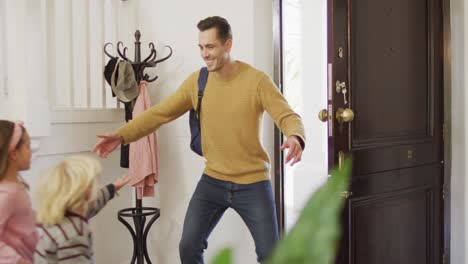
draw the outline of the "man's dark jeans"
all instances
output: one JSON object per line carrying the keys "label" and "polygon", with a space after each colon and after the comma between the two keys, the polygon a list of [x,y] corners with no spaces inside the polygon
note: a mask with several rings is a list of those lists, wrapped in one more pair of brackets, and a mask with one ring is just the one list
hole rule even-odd
{"label": "man's dark jeans", "polygon": [[258,261],[262,262],[269,256],[278,240],[278,229],[277,225],[275,205],[270,181],[263,181],[251,184],[238,184],[226,181],[219,180],[204,174],[198,184],[189,204],[185,218],[184,223],[182,238],[179,246],[180,256],[182,264],[204,264],[203,253],[208,246],[207,239],[227,208],[232,208],[239,214],[247,226],[254,239]]}

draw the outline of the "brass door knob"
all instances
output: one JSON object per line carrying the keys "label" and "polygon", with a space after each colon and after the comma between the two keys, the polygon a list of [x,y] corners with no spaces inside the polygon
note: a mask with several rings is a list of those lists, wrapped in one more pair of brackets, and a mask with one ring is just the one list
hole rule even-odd
{"label": "brass door knob", "polygon": [[329,121],[328,120],[328,111],[327,109],[323,109],[319,111],[318,116],[319,120],[323,122]]}
{"label": "brass door knob", "polygon": [[354,113],[351,109],[347,108],[343,109],[344,108],[339,108],[336,113],[336,119],[339,121],[337,122],[341,124],[344,122],[351,122],[354,118]]}

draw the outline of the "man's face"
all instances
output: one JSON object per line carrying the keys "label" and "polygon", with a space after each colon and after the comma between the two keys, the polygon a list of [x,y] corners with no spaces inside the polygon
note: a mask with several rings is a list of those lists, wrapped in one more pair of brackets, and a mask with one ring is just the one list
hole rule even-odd
{"label": "man's face", "polygon": [[216,28],[212,28],[207,30],[199,32],[199,41],[200,55],[204,60],[206,64],[207,68],[209,72],[214,72],[220,70],[225,64],[229,58],[229,53],[232,45],[232,41],[230,38],[223,43],[218,37]]}

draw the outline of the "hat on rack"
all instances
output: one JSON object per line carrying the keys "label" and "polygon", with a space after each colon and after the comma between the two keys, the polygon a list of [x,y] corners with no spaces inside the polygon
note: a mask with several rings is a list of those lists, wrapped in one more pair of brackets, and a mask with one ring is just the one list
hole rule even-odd
{"label": "hat on rack", "polygon": [[118,59],[118,57],[114,57],[109,60],[107,64],[104,68],[104,75],[105,79],[109,85],[111,85],[111,81],[112,73],[113,73],[117,63]]}
{"label": "hat on rack", "polygon": [[132,65],[127,61],[119,61],[112,74],[111,79],[111,86],[112,90],[118,99],[123,102],[129,102],[136,98],[139,92],[138,85],[136,81],[134,71]]}

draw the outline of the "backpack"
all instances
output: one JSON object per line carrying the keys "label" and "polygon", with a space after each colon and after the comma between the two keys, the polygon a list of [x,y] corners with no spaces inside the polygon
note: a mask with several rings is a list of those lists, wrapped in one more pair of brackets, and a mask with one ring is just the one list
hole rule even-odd
{"label": "backpack", "polygon": [[198,155],[203,156],[201,141],[200,117],[201,108],[201,104],[205,87],[207,82],[208,76],[208,71],[206,67],[200,69],[198,81],[198,98],[197,105],[196,109],[191,109],[189,115],[189,121],[191,136],[190,148]]}

